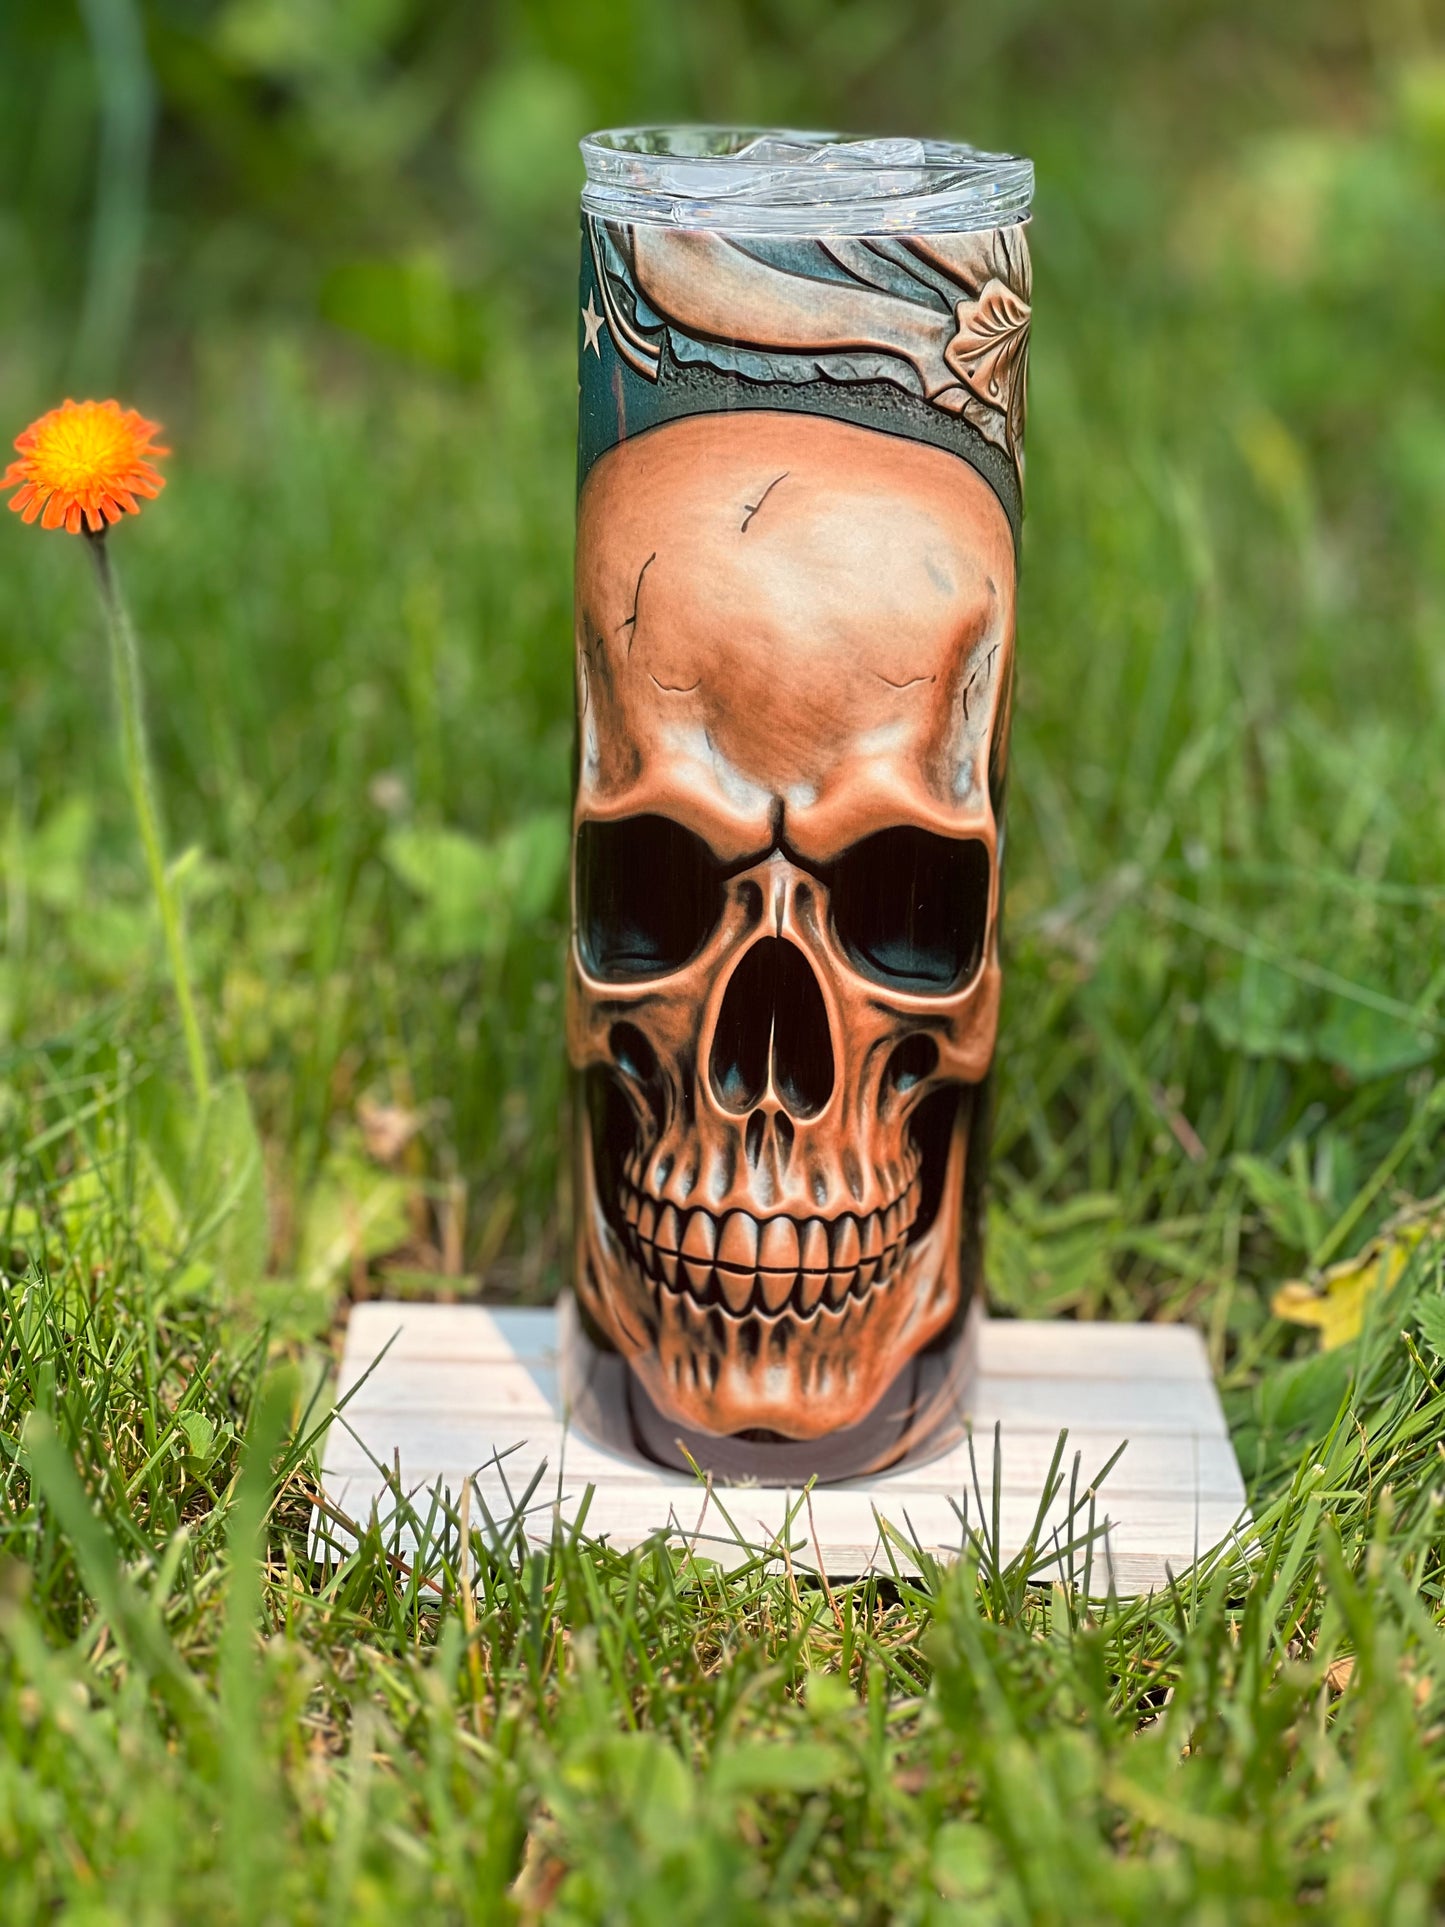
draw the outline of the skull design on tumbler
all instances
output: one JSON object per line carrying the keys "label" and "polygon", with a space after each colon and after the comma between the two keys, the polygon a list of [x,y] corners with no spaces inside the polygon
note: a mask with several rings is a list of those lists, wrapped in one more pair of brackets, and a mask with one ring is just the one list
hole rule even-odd
{"label": "skull design on tumbler", "polygon": [[[929,1348],[957,1337],[974,1283],[976,1229],[964,1208],[971,1149],[998,1032],[1001,811],[1013,669],[1015,532],[994,485],[949,448],[861,421],[766,404],[766,393],[746,408],[693,410],[628,433],[593,461],[580,494],[576,573],[577,770],[567,1039],[577,1077],[574,1284],[593,1341],[619,1351],[654,1414],[694,1439],[817,1442],[864,1426]],[[890,1462],[917,1434],[916,1416],[894,1414],[856,1466]]]}

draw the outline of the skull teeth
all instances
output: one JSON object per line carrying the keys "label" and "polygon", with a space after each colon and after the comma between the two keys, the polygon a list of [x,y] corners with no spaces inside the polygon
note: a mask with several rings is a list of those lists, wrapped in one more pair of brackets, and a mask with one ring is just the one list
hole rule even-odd
{"label": "skull teeth", "polygon": [[718,1236],[717,1223],[709,1212],[694,1210],[688,1217],[679,1248],[684,1258],[696,1261],[709,1269],[717,1249]]}
{"label": "skull teeth", "polygon": [[838,1271],[849,1271],[856,1267],[861,1255],[861,1242],[857,1220],[850,1216],[844,1216],[838,1223],[833,1235],[832,1246],[833,1270]]}
{"label": "skull teeth", "polygon": [[757,1270],[760,1233],[758,1222],[751,1214],[740,1210],[734,1210],[728,1214],[723,1223],[717,1249],[718,1267],[750,1274]]}
{"label": "skull teeth", "polygon": [[830,1263],[830,1250],[827,1226],[820,1219],[809,1219],[804,1227],[800,1257],[802,1272],[820,1277],[826,1274]]}
{"label": "skull teeth", "polygon": [[828,1275],[824,1272],[803,1270],[800,1274],[797,1286],[797,1306],[800,1313],[806,1318],[814,1312],[823,1295]]}
{"label": "skull teeth", "polygon": [[703,1207],[682,1210],[627,1185],[620,1200],[625,1240],[633,1260],[654,1286],[737,1319],[761,1312],[773,1318],[787,1310],[807,1320],[825,1303],[834,1310],[888,1286],[897,1270],[919,1212],[922,1188],[916,1176],[902,1196],[869,1215],[800,1220],[783,1215],[758,1218],[745,1210],[730,1210],[721,1219]]}

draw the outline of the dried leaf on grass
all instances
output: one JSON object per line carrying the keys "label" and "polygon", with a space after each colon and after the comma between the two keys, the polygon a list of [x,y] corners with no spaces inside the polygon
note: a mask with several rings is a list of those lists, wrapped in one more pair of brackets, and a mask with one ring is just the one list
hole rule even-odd
{"label": "dried leaf on grass", "polygon": [[425,1121],[424,1113],[398,1104],[386,1103],[363,1096],[356,1106],[356,1115],[366,1153],[380,1164],[393,1165],[422,1128]]}
{"label": "dried leaf on grass", "polygon": [[1373,1241],[1353,1257],[1328,1268],[1313,1279],[1295,1279],[1280,1286],[1271,1300],[1271,1308],[1278,1317],[1297,1324],[1319,1328],[1323,1350],[1334,1350],[1359,1336],[1371,1299],[1394,1288],[1419,1247],[1428,1240],[1445,1239],[1445,1194],[1411,1204],[1396,1214]]}

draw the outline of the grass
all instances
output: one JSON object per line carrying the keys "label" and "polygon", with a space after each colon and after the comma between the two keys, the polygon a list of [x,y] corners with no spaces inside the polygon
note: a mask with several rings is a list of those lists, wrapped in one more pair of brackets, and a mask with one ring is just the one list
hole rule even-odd
{"label": "grass", "polygon": [[[1445,1288],[1434,1230],[1338,1350],[1270,1313],[1277,1285],[1352,1256],[1441,1186],[1445,1020],[1445,611],[1441,69],[1405,43],[1353,64],[1309,48],[1308,85],[1265,87],[1282,50],[1230,16],[1225,142],[1171,122],[1194,82],[1175,47],[1109,69],[1119,113],[1106,132],[1082,64],[1050,69],[1047,9],[1014,107],[1042,169],[1018,718],[1010,806],[1008,961],[989,1271],[996,1304],[1026,1315],[1186,1317],[1207,1333],[1260,1528],[1256,1558],[1228,1551],[1151,1601],[1094,1603],[992,1558],[825,1591],[764,1565],[729,1577],[662,1544],[626,1558],[578,1534],[540,1545],[433,1516],[420,1559],[399,1565],[379,1532],[327,1564],[309,1546],[337,1323],[351,1298],[383,1291],[546,1300],[562,1282],[556,1203],[567,768],[572,336],[566,277],[490,306],[477,368],[377,353],[288,309],[214,314],[179,372],[163,328],[142,336],[134,400],[163,415],[177,450],[169,491],[115,547],[145,649],[150,721],[220,1095],[196,1110],[108,712],[102,638],[81,556],[65,540],[0,528],[0,878],[0,1910],[7,1921],[554,1919],[566,1921],[1428,1921],[1445,1904]],[[55,398],[45,331],[31,328],[0,362],[0,401],[17,424]]]}

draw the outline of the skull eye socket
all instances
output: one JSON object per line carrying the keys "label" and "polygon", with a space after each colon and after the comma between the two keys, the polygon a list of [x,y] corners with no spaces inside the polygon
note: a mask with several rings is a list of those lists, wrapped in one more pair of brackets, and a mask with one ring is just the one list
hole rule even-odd
{"label": "skull eye socket", "polygon": [[705,842],[683,826],[664,816],[645,815],[614,822],[583,822],[578,831],[576,864],[579,941],[588,973],[603,979],[626,980],[647,978],[680,969],[699,951],[721,916],[724,898],[722,873]]}
{"label": "skull eye socket", "polygon": [[857,969],[877,982],[938,994],[956,989],[973,977],[982,960],[988,925],[990,865],[987,847],[979,838],[954,839],[902,825],[864,839],[843,854],[834,867],[831,894],[833,926],[839,942]]}

